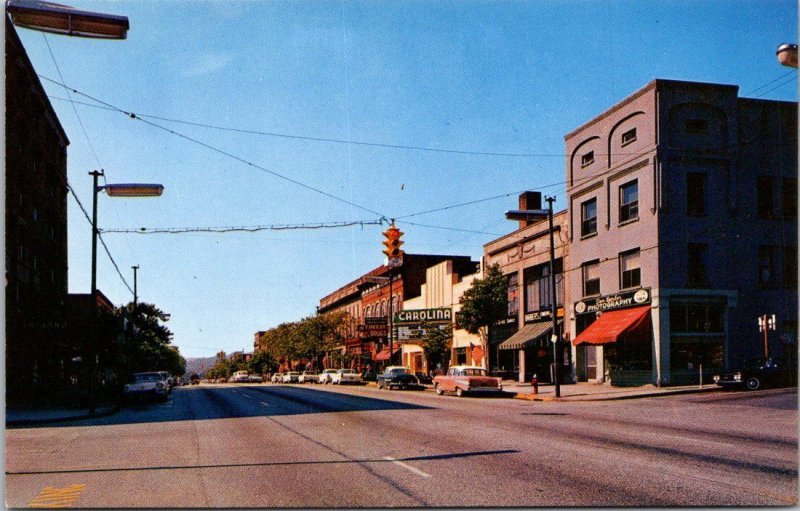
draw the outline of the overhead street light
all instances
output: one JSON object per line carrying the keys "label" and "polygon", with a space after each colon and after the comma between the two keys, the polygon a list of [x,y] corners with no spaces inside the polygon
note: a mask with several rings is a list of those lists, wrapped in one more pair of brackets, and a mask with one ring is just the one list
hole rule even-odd
{"label": "overhead street light", "polygon": [[[553,356],[554,368],[553,375],[555,391],[555,396],[560,398],[560,369],[561,361],[559,355],[561,348],[560,337],[557,333],[557,308],[556,279],[554,269],[555,256],[554,241],[553,208],[553,203],[556,197],[545,197],[548,204],[548,209],[513,210],[506,212],[506,219],[511,220],[533,221],[547,218],[549,222],[550,257],[549,266],[552,303],[551,307],[552,323],[552,330]],[[533,192],[537,194],[536,205],[540,205],[541,195],[539,192]]]}
{"label": "overhead street light", "polygon": [[126,38],[129,27],[128,18],[124,16],[78,10],[70,6],[55,3],[36,0],[6,0],[6,9],[14,25],[20,27],[52,33],[80,37],[121,40]]}
{"label": "overhead street light", "polygon": [[777,57],[780,64],[789,67],[798,68],[798,44],[784,44],[779,46],[776,52]]}
{"label": "overhead street light", "polygon": [[91,277],[91,293],[93,317],[94,323],[92,327],[92,344],[90,348],[90,362],[92,366],[89,387],[89,399],[90,413],[95,413],[95,392],[96,366],[97,360],[94,352],[97,342],[98,325],[97,320],[98,315],[97,304],[97,241],[99,233],[97,223],[97,199],[99,191],[105,191],[111,197],[149,197],[160,196],[163,192],[163,185],[157,184],[108,184],[101,187],[98,183],[98,177],[104,176],[104,172],[95,170],[89,173],[93,178],[92,230]]}

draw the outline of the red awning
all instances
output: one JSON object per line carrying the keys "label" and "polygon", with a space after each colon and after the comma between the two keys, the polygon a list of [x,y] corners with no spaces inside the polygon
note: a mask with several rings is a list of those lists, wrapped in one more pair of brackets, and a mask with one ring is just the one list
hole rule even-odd
{"label": "red awning", "polygon": [[[385,348],[379,352],[375,355],[374,356],[374,360],[382,361],[387,360],[389,360],[390,356],[390,352],[389,348]],[[394,349],[394,353],[397,353],[400,349],[399,347]]]}
{"label": "red awning", "polygon": [[626,332],[632,331],[638,328],[646,321],[650,318],[650,305],[624,309],[614,310],[605,312],[593,323],[576,337],[573,342],[574,345],[586,344],[595,345],[612,343],[618,341],[620,336]]}

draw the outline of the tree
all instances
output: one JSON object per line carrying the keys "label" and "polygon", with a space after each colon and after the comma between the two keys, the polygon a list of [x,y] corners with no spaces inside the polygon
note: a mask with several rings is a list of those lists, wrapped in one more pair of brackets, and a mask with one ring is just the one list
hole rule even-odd
{"label": "tree", "polygon": [[153,304],[140,302],[136,304],[130,303],[124,307],[116,309],[115,313],[118,317],[127,319],[127,327],[125,333],[125,345],[123,349],[124,357],[126,362],[122,372],[129,373],[165,370],[178,377],[185,374],[185,359],[180,354],[177,346],[171,345],[172,333],[163,323],[169,321],[169,316]]}
{"label": "tree", "polygon": [[487,271],[483,278],[474,280],[471,287],[463,294],[460,300],[461,308],[460,312],[457,316],[457,327],[462,328],[473,334],[479,334],[484,352],[488,354],[488,328],[499,321],[508,317],[508,288],[507,277],[503,275],[498,264],[493,264]]}
{"label": "tree", "polygon": [[273,372],[277,369],[278,365],[277,363],[270,353],[262,350],[255,353],[248,363],[248,371],[260,375]]}
{"label": "tree", "polygon": [[422,346],[428,365],[429,370],[438,367],[438,364],[446,365],[447,355],[452,345],[452,326],[448,323],[443,329],[436,325],[432,325],[422,324],[425,333],[422,339]]}

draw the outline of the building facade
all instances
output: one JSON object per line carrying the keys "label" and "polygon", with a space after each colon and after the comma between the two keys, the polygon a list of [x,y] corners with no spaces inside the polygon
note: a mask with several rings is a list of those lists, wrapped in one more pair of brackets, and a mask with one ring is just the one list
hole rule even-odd
{"label": "building facade", "polygon": [[[739,98],[737,86],[656,80],[566,136],[569,258],[566,295],[570,297],[568,328],[573,341],[576,378],[580,381],[610,381],[616,384],[676,384],[710,380],[711,374],[766,353],[797,359],[797,111],[796,103]],[[776,314],[778,329],[765,335],[758,330],[759,316]]]}
{"label": "building facade", "polygon": [[[552,331],[552,304],[556,301],[558,336],[563,334],[565,287],[565,269],[568,263],[568,216],[566,210],[553,214],[555,258],[553,266],[556,284],[556,296],[553,297],[550,269],[550,235],[549,221],[520,221],[518,229],[484,246],[484,263],[487,267],[497,263],[508,280],[508,319],[490,328],[489,362],[492,373],[520,381],[531,381],[534,375],[542,382],[553,382],[554,345],[551,341]],[[519,199],[519,210],[540,209],[540,199],[534,192],[524,192]],[[563,380],[571,374],[571,350],[565,349],[561,359],[567,366],[561,373]]]}
{"label": "building facade", "polygon": [[68,380],[73,367],[72,360],[81,352],[70,340],[67,321],[67,150],[69,141],[50,103],[13,26],[6,18],[5,35],[6,103],[5,219],[6,295],[6,389],[9,400],[25,399],[29,395],[36,395]]}

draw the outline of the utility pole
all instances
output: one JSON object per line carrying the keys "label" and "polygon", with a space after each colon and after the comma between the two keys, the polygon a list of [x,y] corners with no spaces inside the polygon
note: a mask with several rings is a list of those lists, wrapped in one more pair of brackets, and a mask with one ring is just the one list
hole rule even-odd
{"label": "utility pole", "polygon": [[134,298],[133,302],[134,306],[134,312],[135,312],[138,302],[138,290],[137,275],[137,271],[139,268],[138,264],[134,266],[132,266],[132,268],[134,272]]}
{"label": "utility pole", "polygon": [[554,196],[545,198],[548,204],[549,233],[550,249],[550,257],[549,266],[551,285],[551,295],[552,305],[551,309],[552,319],[552,337],[554,353],[554,375],[555,397],[560,397],[561,347],[561,337],[558,331],[557,304],[557,290],[554,264],[555,258],[553,214],[553,204],[556,199]]}

